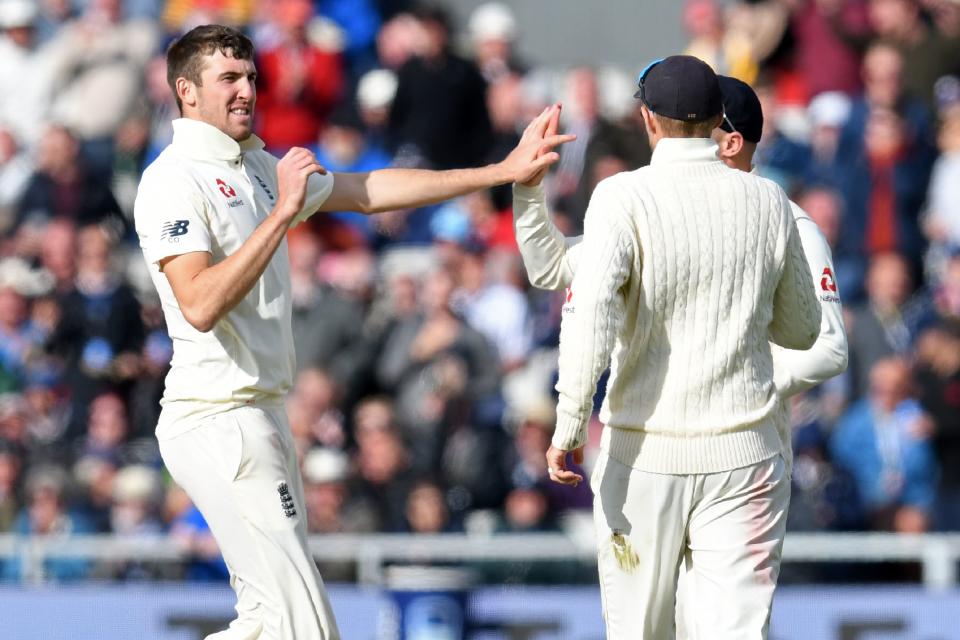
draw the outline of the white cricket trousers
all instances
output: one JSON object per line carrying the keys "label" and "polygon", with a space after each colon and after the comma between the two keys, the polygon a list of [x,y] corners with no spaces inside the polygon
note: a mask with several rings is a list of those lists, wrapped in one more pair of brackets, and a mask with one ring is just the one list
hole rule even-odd
{"label": "white cricket trousers", "polygon": [[604,450],[599,457],[591,482],[595,493],[594,516],[598,542],[598,567],[608,640],[672,640],[675,636],[676,595],[681,562],[685,563],[682,621],[685,625],[684,640],[757,640],[766,639],[773,594],[778,577],[790,490],[789,478],[781,455],[745,468],[710,474],[674,475],[643,472],[614,460]]}
{"label": "white cricket trousers", "polygon": [[198,426],[178,436],[160,441],[161,456],[174,480],[184,489],[207,521],[229,569],[232,586],[237,595],[237,618],[223,631],[207,636],[206,640],[336,640],[340,637],[321,577],[308,550],[304,494],[294,446],[283,406],[249,405],[204,419]]}

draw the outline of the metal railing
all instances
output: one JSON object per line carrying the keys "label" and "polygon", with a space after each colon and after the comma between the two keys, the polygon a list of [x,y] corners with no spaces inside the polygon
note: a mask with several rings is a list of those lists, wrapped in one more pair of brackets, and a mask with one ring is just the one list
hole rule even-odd
{"label": "metal railing", "polygon": [[[596,562],[595,542],[590,536],[556,533],[479,535],[457,534],[425,535],[384,534],[360,535],[314,535],[309,542],[311,551],[318,562],[356,562],[358,581],[363,584],[383,585],[385,566],[394,563],[573,560],[587,562]],[[921,566],[924,585],[930,589],[948,589],[960,585],[960,534],[901,535],[886,533],[793,533],[788,535],[784,547],[784,562],[918,562]],[[37,536],[24,537],[0,533],[0,561],[17,558],[23,564],[25,576],[41,576],[44,559],[52,558],[82,558],[101,561],[175,562],[189,560],[188,553],[173,539],[165,536],[128,538],[108,535],[78,536],[63,538]]]}

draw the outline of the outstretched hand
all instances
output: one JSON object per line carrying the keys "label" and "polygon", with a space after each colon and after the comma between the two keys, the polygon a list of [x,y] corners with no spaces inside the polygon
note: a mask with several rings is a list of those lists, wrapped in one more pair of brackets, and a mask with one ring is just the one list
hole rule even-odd
{"label": "outstretched hand", "polygon": [[548,167],[559,161],[560,155],[554,150],[560,145],[575,140],[576,136],[571,134],[563,135],[556,134],[561,106],[555,104],[548,107],[527,126],[518,144],[501,164],[512,181],[532,186],[539,183]]}
{"label": "outstretched hand", "polygon": [[566,451],[550,446],[546,454],[547,467],[550,479],[555,482],[566,485],[576,486],[583,481],[583,477],[575,472],[569,470],[567,464],[567,455],[572,452],[573,462],[579,465],[583,463],[584,448],[582,446],[577,448],[570,452]]}
{"label": "outstretched hand", "polygon": [[[562,109],[562,103],[557,103],[551,111],[543,137],[548,138],[556,136],[559,129],[559,120]],[[549,167],[541,168],[530,180],[522,182],[523,186],[534,187],[540,184],[547,172]],[[542,147],[537,156],[543,156],[547,151]]]}

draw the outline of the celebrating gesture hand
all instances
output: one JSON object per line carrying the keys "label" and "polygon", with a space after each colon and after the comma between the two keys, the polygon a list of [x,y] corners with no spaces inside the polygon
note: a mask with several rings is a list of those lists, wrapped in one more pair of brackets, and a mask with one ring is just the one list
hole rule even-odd
{"label": "celebrating gesture hand", "polygon": [[556,134],[561,106],[555,104],[548,107],[528,125],[522,135],[520,142],[501,164],[506,170],[512,181],[532,186],[539,183],[548,167],[559,161],[560,156],[554,149],[562,144],[575,140],[576,136],[571,134],[563,135]]}

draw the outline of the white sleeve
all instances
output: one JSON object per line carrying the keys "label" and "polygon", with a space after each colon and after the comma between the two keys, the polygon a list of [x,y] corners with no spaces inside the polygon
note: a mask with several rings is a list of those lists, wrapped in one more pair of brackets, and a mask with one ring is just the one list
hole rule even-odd
{"label": "white sleeve", "polygon": [[814,286],[821,308],[820,332],[813,346],[808,350],[801,351],[781,348],[773,344],[774,381],[780,397],[790,397],[825,381],[843,372],[847,368],[848,349],[840,299],[830,249],[816,224],[797,207],[795,214],[797,229],[810,270]]}
{"label": "white sleeve", "polygon": [[560,336],[557,423],[552,442],[555,447],[568,451],[583,445],[586,438],[586,427],[592,412],[594,394],[599,377],[610,362],[610,357],[625,316],[620,289],[631,277],[635,252],[634,233],[629,230],[629,223],[623,220],[625,209],[608,183],[602,181],[593,193],[585,218],[585,231],[581,258],[584,268],[577,270],[562,315]]}
{"label": "white sleeve", "polygon": [[295,226],[305,221],[317,212],[330,195],[334,185],[335,178],[333,172],[328,172],[325,174],[313,174],[308,177],[307,192],[304,204],[301,210],[294,219],[291,227]]}
{"label": "white sleeve", "polygon": [[769,327],[770,341],[787,348],[807,350],[815,344],[819,331],[821,320],[821,309],[815,289],[811,286],[809,262],[806,258],[789,199],[780,191],[782,223],[785,236],[780,239],[785,242],[784,258],[780,280],[774,293],[773,316]]}
{"label": "white sleeve", "polygon": [[[291,224],[291,228],[305,221],[317,212],[331,194],[334,184],[334,174],[329,171],[325,174],[313,174],[308,177],[307,191],[303,206]],[[256,155],[257,160],[265,165],[264,169],[269,175],[268,181],[273,187],[279,197],[279,180],[276,167],[280,159],[264,150]]]}
{"label": "white sleeve", "polygon": [[580,251],[571,249],[579,247],[583,236],[566,239],[553,223],[548,214],[542,185],[531,187],[515,184],[513,190],[513,207],[515,235],[528,277],[533,286],[542,289],[557,290],[569,287],[573,279]]}
{"label": "white sleeve", "polygon": [[148,264],[159,269],[159,262],[168,257],[194,252],[210,252],[212,245],[205,200],[201,191],[190,179],[171,176],[166,179],[155,173],[145,175],[139,187],[134,208],[135,226],[141,248]]}

